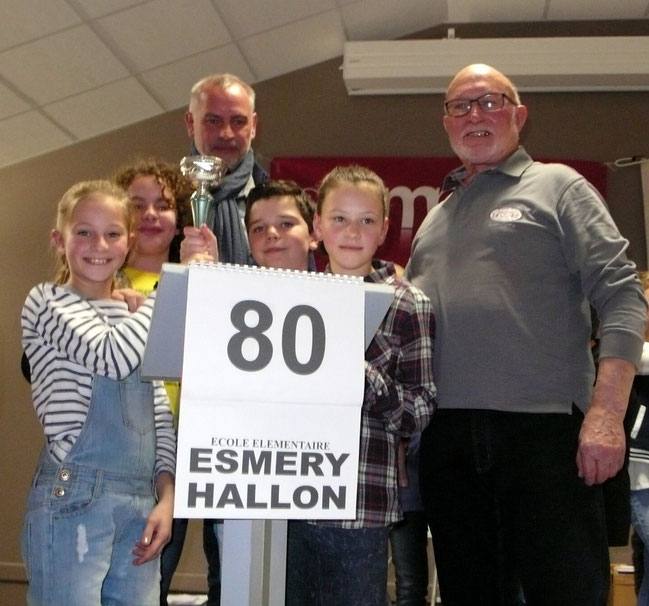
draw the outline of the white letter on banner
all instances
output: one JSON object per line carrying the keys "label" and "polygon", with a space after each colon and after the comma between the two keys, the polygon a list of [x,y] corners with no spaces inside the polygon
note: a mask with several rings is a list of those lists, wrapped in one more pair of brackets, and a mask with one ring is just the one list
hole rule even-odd
{"label": "white letter on banner", "polygon": [[402,200],[403,209],[402,212],[402,229],[413,227],[414,219],[414,208],[415,200],[420,197],[424,198],[426,203],[426,214],[438,201],[440,192],[440,188],[429,186],[421,186],[412,191],[408,186],[397,186],[389,191],[390,200],[396,197]]}

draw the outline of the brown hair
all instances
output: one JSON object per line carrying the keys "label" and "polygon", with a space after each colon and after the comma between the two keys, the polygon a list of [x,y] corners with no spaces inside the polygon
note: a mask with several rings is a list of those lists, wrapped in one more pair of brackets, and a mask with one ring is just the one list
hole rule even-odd
{"label": "brown hair", "polygon": [[[318,189],[316,210],[317,214],[321,215],[324,202],[328,194],[338,187],[348,184],[355,185],[364,185],[374,189],[377,196],[382,203],[383,215],[383,220],[389,216],[389,200],[388,191],[382,179],[373,171],[366,167],[358,165],[342,165],[334,168],[323,178]],[[324,256],[328,256],[324,243],[321,240],[318,244],[318,252]]]}
{"label": "brown hair", "polygon": [[317,201],[317,213],[321,214],[323,204],[326,197],[332,190],[345,184],[360,185],[367,185],[376,190],[376,194],[381,201],[383,206],[383,218],[389,217],[389,202],[388,191],[382,179],[373,171],[366,167],[355,165],[348,165],[346,166],[338,166],[331,170],[322,180],[318,190]]}
{"label": "brown hair", "polygon": [[287,196],[293,199],[296,207],[307,224],[310,233],[312,233],[314,206],[313,202],[307,193],[293,181],[285,180],[269,180],[255,186],[249,193],[246,199],[246,203],[244,220],[246,228],[248,231],[251,210],[253,206],[257,201],[277,196]]}
{"label": "brown hair", "polygon": [[169,254],[169,260],[173,262],[179,262],[179,250],[182,233],[184,227],[191,224],[191,212],[189,199],[194,190],[191,181],[182,174],[178,166],[156,158],[140,158],[133,163],[119,169],[113,177],[114,181],[126,191],[135,179],[141,176],[153,176],[162,189],[164,196],[170,195],[169,201],[176,212],[176,225],[178,229],[178,234],[171,242]]}

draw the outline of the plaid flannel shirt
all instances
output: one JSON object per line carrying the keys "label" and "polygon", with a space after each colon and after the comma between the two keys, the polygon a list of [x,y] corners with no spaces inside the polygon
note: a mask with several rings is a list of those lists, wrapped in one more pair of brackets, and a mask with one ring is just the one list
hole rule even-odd
{"label": "plaid flannel shirt", "polygon": [[397,446],[400,440],[422,431],[428,424],[436,406],[435,398],[436,390],[433,380],[433,356],[435,321],[430,301],[419,289],[397,279],[394,264],[375,259],[373,272],[365,278],[366,282],[391,284],[395,290],[395,297],[380,327],[365,353],[365,393],[362,407],[357,504],[357,517],[353,520],[319,520],[318,524],[348,528],[364,528],[385,526],[399,521],[402,517],[398,499],[397,466]]}

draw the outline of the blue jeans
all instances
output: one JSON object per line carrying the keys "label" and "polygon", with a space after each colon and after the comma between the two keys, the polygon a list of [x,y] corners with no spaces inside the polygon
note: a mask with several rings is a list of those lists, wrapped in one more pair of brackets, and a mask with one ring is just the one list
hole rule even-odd
{"label": "blue jeans", "polygon": [[22,548],[29,584],[27,600],[29,606],[159,606],[159,558],[138,566],[133,565],[133,548],[142,535],[149,515],[154,506],[153,483],[155,456],[155,434],[152,385],[139,382],[138,372],[123,381],[117,382],[98,375],[94,377],[89,411],[81,432],[64,461],[57,464],[46,450],[42,453],[29,495],[22,539]]}
{"label": "blue jeans", "polygon": [[[208,566],[208,597],[207,606],[220,606],[221,585],[219,540],[217,531],[219,524],[222,529],[222,520],[203,519],[203,547]],[[171,541],[164,549],[161,555],[161,571],[160,606],[168,606],[168,595],[172,579],[181,557],[188,525],[188,520],[178,518],[173,520],[172,535]]]}
{"label": "blue jeans", "polygon": [[397,605],[402,606],[427,606],[426,598],[428,589],[427,524],[425,511],[404,512],[404,519],[393,526],[390,535],[390,544],[395,574]]}
{"label": "blue jeans", "polygon": [[286,595],[286,606],[386,606],[387,567],[389,527],[362,529],[348,529],[310,524],[303,521],[289,521],[288,529]]}
{"label": "blue jeans", "polygon": [[220,606],[221,600],[221,576],[220,549],[219,545],[222,544],[223,520],[211,519],[203,519],[203,548],[208,567],[208,600],[206,606]]}
{"label": "blue jeans", "polygon": [[637,606],[649,606],[649,489],[631,491],[631,519],[634,528],[644,544],[644,569],[640,589],[637,598]]}
{"label": "blue jeans", "polygon": [[523,414],[481,410],[438,410],[423,435],[420,454],[420,486],[432,534],[443,606],[463,606],[474,603],[477,595],[485,606],[507,606],[515,604],[521,585],[529,606],[605,606],[609,588],[609,565],[605,518],[601,486],[587,487],[577,474],[576,461],[577,442],[583,415],[573,407],[573,414]]}
{"label": "blue jeans", "polygon": [[[111,484],[105,478],[90,477],[77,480],[78,495],[57,516],[44,508],[34,509],[28,514],[23,539],[23,549],[29,582],[28,606],[61,605],[78,606],[122,605],[159,606],[159,562],[157,558],[140,566],[133,566],[133,548],[142,535],[148,515],[154,504],[153,494],[137,496],[112,491]],[[40,483],[32,491],[32,497],[37,498],[42,488],[42,494],[51,493],[51,487]],[[51,574],[54,580],[53,584],[48,582]]]}

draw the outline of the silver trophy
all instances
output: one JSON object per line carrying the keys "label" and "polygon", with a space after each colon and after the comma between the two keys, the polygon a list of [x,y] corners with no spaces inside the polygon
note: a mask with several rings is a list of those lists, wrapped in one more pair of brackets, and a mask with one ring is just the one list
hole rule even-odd
{"label": "silver trophy", "polygon": [[204,224],[213,229],[215,206],[213,197],[208,188],[218,185],[226,172],[227,168],[223,160],[216,156],[197,155],[183,157],[180,162],[180,171],[197,185],[197,189],[190,197],[194,226],[199,227]]}

